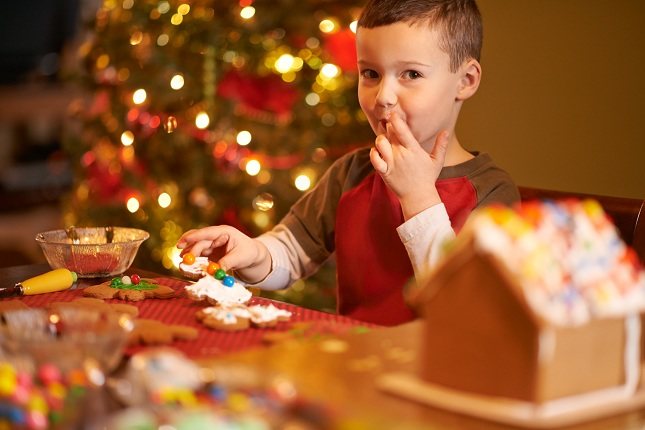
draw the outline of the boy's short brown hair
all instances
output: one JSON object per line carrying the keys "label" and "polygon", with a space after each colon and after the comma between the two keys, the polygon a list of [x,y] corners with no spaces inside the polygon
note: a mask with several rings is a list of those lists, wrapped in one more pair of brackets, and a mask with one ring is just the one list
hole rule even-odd
{"label": "boy's short brown hair", "polygon": [[483,32],[482,19],[475,0],[369,0],[364,8],[358,21],[358,27],[371,28],[402,22],[414,25],[427,23],[437,28],[440,34],[440,48],[450,56],[450,70],[454,73],[465,60],[472,59],[480,60]]}

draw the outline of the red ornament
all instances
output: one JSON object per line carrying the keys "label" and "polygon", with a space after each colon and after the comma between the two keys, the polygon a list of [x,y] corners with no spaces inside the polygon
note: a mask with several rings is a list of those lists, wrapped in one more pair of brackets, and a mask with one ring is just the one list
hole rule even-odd
{"label": "red ornament", "polygon": [[357,72],[357,58],[355,42],[355,34],[349,29],[336,32],[325,37],[324,44],[324,49],[328,52],[332,62],[339,67],[345,72]]}
{"label": "red ornament", "polygon": [[292,107],[298,98],[298,91],[292,86],[284,82],[276,75],[259,76],[241,73],[235,70],[229,70],[219,82],[217,89],[218,95],[224,98],[238,102],[245,111],[259,115],[268,114],[275,115],[278,119],[291,114]]}

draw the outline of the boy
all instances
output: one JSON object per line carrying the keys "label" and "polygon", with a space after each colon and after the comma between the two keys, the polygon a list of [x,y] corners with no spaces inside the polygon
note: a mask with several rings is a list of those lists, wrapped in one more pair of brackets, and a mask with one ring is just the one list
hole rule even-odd
{"label": "boy", "polygon": [[241,279],[263,289],[285,288],[298,278],[311,274],[335,251],[337,259],[337,292],[338,312],[360,320],[387,325],[398,324],[415,318],[403,298],[403,287],[412,276],[422,277],[438,260],[442,243],[455,235],[475,207],[494,202],[510,204],[520,199],[517,189],[508,175],[494,165],[488,155],[468,152],[460,144],[454,131],[461,104],[476,92],[482,75],[479,60],[482,36],[481,17],[474,0],[370,0],[360,17],[356,37],[359,72],[358,98],[376,136],[374,147],[356,150],[336,160],[311,192],[303,196],[273,230],[253,240],[230,226],[214,226],[186,232],[176,246],[196,255],[212,255],[226,270],[234,270]]}

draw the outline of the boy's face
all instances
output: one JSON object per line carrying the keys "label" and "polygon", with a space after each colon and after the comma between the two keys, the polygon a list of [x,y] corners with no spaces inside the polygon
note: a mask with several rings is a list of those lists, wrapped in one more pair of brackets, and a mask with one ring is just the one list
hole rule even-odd
{"label": "boy's face", "polygon": [[439,34],[424,24],[410,26],[406,23],[395,23],[390,25],[377,27],[369,29],[360,27],[357,31],[357,44],[358,66],[360,75],[358,89],[359,103],[376,135],[386,133],[385,125],[390,113],[395,112],[405,121],[415,137],[424,149],[430,150],[434,144],[436,135],[443,130],[448,130],[452,135],[460,105],[457,101],[459,83],[459,74],[450,72],[450,57],[439,48]]}

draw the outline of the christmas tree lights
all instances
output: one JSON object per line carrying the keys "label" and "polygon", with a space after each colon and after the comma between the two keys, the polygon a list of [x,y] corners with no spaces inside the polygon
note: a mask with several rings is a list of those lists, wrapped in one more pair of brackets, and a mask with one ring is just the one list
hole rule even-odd
{"label": "christmas tree lights", "polygon": [[362,1],[340,0],[250,0],[228,1],[202,0],[105,0],[91,25],[92,31],[80,49],[85,72],[83,80],[91,99],[75,103],[76,124],[67,138],[66,147],[77,167],[73,191],[65,203],[66,225],[123,225],[146,229],[151,236],[141,249],[138,264],[152,268],[157,264],[171,271],[178,264],[177,238],[188,229],[223,223],[233,225],[252,236],[267,230],[280,220],[292,203],[313,185],[331,161],[352,148],[374,140],[356,98],[357,79],[353,32]]}

